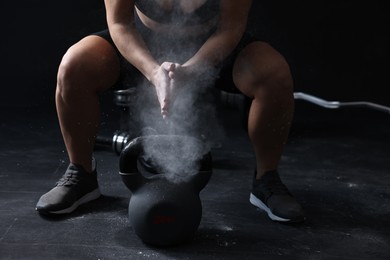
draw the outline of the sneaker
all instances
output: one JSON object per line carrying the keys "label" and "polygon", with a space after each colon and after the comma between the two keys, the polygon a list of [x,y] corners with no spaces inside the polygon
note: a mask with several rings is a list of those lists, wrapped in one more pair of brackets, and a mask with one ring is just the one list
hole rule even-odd
{"label": "sneaker", "polygon": [[260,180],[256,180],[256,171],[252,186],[252,191],[250,194],[250,203],[259,208],[267,213],[270,219],[281,222],[301,222],[305,220],[305,216],[302,208],[282,182],[277,171],[270,171],[265,173]]}
{"label": "sneaker", "polygon": [[72,212],[80,205],[96,199],[100,197],[100,193],[97,180],[96,167],[92,173],[86,172],[82,166],[70,163],[65,173],[59,181],[57,182],[55,187],[45,194],[41,196],[36,206],[37,211],[42,214],[63,214]]}

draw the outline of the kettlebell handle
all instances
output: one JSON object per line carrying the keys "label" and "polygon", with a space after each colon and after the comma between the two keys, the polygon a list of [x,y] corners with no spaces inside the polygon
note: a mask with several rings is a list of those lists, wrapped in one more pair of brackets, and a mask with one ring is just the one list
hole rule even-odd
{"label": "kettlebell handle", "polygon": [[[155,136],[141,136],[134,139],[128,143],[121,153],[119,162],[120,174],[122,177],[122,179],[128,189],[133,192],[140,187],[150,180],[141,174],[138,168],[138,157],[144,153],[144,143],[147,138],[172,138],[163,135],[159,136]],[[199,160],[200,166],[199,172],[188,179],[188,181],[198,192],[202,190],[206,185],[211,177],[212,169],[212,163],[211,152],[209,151],[202,156]]]}
{"label": "kettlebell handle", "polygon": [[137,137],[128,143],[122,151],[120,155],[119,164],[119,172],[121,176],[123,181],[128,189],[133,192],[147,182],[147,180],[139,171],[137,165],[138,157],[143,151],[142,137]]}

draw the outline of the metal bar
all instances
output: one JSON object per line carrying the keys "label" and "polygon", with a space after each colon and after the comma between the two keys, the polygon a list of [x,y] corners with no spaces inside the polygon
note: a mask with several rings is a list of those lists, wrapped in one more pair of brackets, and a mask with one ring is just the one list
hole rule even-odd
{"label": "metal bar", "polygon": [[325,100],[312,95],[307,94],[302,92],[294,92],[294,99],[306,101],[328,109],[337,109],[343,107],[365,107],[388,113],[390,114],[390,107],[389,107],[371,102],[363,101],[348,102],[330,101]]}

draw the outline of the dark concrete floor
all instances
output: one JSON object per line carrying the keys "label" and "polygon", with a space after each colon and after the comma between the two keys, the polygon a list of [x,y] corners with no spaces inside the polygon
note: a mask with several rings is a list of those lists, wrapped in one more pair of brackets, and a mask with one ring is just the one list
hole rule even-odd
{"label": "dark concrete floor", "polygon": [[63,173],[68,163],[58,126],[54,108],[36,109],[0,109],[0,259],[279,259],[390,259],[390,115],[360,109],[326,110],[297,102],[297,108],[290,138],[281,162],[280,169],[282,178],[306,210],[308,218],[305,223],[298,225],[286,225],[273,222],[263,213],[249,204],[249,191],[254,163],[253,153],[245,133],[240,124],[232,124],[237,115],[230,112],[225,121],[226,137],[222,147],[213,149],[214,171],[211,180],[201,193],[203,208],[203,218],[193,241],[184,245],[171,248],[156,248],[143,244],[133,231],[127,217],[127,210],[130,194],[121,181],[118,172],[118,156],[110,150],[98,150],[95,154],[98,164],[98,177],[103,197],[81,207],[75,213],[59,218],[45,218],[35,212],[35,205],[40,195],[50,189]]}

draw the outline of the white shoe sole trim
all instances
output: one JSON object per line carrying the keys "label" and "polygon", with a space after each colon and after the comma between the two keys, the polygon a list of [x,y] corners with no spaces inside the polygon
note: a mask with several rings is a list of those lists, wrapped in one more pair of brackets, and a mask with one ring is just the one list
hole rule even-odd
{"label": "white shoe sole trim", "polygon": [[48,213],[55,214],[64,214],[73,212],[77,207],[88,202],[96,199],[100,197],[101,194],[99,189],[98,188],[93,191],[85,195],[77,201],[70,207],[62,210],[56,211],[51,211]]}
{"label": "white shoe sole trim", "polygon": [[255,206],[266,212],[268,214],[269,218],[275,221],[283,222],[287,222],[292,221],[289,219],[281,218],[281,217],[274,215],[271,211],[262,201],[257,198],[254,194],[250,193],[250,203]]}

